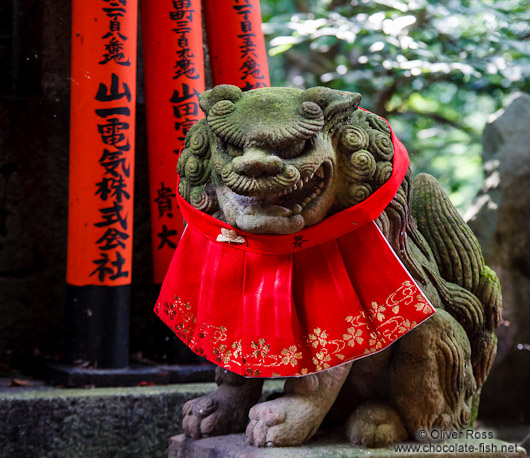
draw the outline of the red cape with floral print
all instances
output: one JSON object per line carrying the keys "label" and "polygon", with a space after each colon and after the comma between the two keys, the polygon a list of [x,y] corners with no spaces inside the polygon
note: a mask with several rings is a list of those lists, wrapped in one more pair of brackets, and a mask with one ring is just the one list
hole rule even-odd
{"label": "red cape with floral print", "polygon": [[281,377],[305,375],[327,369],[374,353],[387,347],[434,313],[434,309],[398,258],[374,222],[396,194],[408,168],[408,153],[392,132],[394,151],[392,178],[362,203],[327,218],[318,224],[289,235],[262,235],[236,231],[230,226],[196,209],[178,196],[180,208],[188,225],[178,246],[161,289],[155,312],[193,351],[218,365],[243,376],[260,377]]}

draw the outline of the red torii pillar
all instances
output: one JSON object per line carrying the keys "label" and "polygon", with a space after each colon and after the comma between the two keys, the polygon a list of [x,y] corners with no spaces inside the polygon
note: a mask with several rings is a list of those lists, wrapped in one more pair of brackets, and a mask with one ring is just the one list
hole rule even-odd
{"label": "red torii pillar", "polygon": [[260,5],[259,0],[206,0],[204,3],[207,37],[213,85],[230,84],[238,86],[244,90],[270,86],[270,81],[264,37],[262,31]]}
{"label": "red torii pillar", "polygon": [[198,101],[198,94],[205,90],[201,0],[167,1],[141,2],[142,37],[144,60],[144,76],[146,103],[150,189],[154,283],[161,284],[183,230],[184,224],[176,202],[176,167],[178,155],[188,129],[203,117]]}
{"label": "red torii pillar", "polygon": [[128,365],[129,320],[132,266],[135,130],[137,23],[137,0],[72,0],[72,45],[70,155],[66,317],[67,333],[67,347],[69,363],[78,360],[97,368],[122,368]]}

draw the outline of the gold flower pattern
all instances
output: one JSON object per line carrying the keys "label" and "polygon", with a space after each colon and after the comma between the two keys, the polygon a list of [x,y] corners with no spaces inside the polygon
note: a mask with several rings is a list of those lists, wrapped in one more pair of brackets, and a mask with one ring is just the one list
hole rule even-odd
{"label": "gold flower pattern", "polygon": [[431,310],[429,304],[422,295],[417,295],[416,298],[416,302],[414,305],[417,311],[421,311],[425,314],[429,314]]}
{"label": "gold flower pattern", "polygon": [[388,296],[384,304],[373,301],[366,311],[361,310],[355,315],[349,315],[344,318],[344,326],[342,330],[336,330],[337,338],[327,329],[315,327],[312,332],[300,339],[298,343],[294,342],[276,350],[272,344],[263,337],[245,341],[241,339],[234,341],[230,341],[228,329],[224,326],[219,326],[208,323],[197,323],[190,304],[175,296],[170,303],[156,305],[155,310],[160,317],[169,321],[178,337],[184,341],[192,350],[201,355],[206,356],[219,365],[234,372],[250,376],[276,377],[294,375],[300,376],[324,370],[334,366],[381,350],[419,324],[398,314],[403,306],[410,306],[408,313],[414,310],[416,314],[430,315],[432,308],[411,281],[404,281],[396,291]]}
{"label": "gold flower pattern", "polygon": [[347,341],[348,346],[353,347],[357,342],[357,344],[361,344],[364,342],[364,338],[362,337],[363,333],[364,332],[360,329],[356,329],[352,327],[351,327],[347,329],[347,333],[343,335],[343,339]]}
{"label": "gold flower pattern", "polygon": [[321,370],[329,368],[330,366],[329,362],[331,361],[331,355],[327,354],[327,350],[323,350],[321,351],[316,353],[314,358],[313,356],[312,361],[315,366],[317,371],[321,371]]}
{"label": "gold flower pattern", "polygon": [[364,333],[364,329],[369,326],[366,319],[366,315],[362,309],[357,316],[347,316],[345,320],[350,326],[342,336],[344,340],[348,346],[353,347],[357,345],[362,345],[365,341]]}
{"label": "gold flower pattern", "polygon": [[297,352],[297,348],[298,349],[296,345],[291,345],[288,349],[284,348],[281,352],[283,356],[282,360],[282,364],[286,364],[285,365],[289,364],[293,367],[294,367],[298,364],[298,360],[302,359],[302,354],[301,352]]}
{"label": "gold flower pattern", "polygon": [[260,338],[257,342],[252,341],[251,344],[251,348],[254,349],[253,353],[252,353],[255,358],[265,358],[270,350],[270,345],[266,343],[265,339],[264,338]]}
{"label": "gold flower pattern", "polygon": [[319,347],[320,346],[326,346],[327,342],[327,335],[326,331],[324,331],[317,327],[313,330],[314,334],[309,334],[308,339],[307,337],[307,342],[315,348]]}
{"label": "gold flower pattern", "polygon": [[382,349],[383,348],[383,344],[379,336],[376,332],[371,332],[369,336],[369,348],[366,349],[364,354],[370,354],[378,351]]}
{"label": "gold flower pattern", "polygon": [[380,322],[384,321],[385,317],[386,308],[384,304],[380,305],[375,301],[371,303],[371,311],[370,309],[371,314],[376,320]]}

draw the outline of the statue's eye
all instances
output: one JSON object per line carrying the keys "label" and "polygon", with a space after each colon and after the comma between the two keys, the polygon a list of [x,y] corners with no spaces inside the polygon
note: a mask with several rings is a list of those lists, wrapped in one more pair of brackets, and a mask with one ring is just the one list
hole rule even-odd
{"label": "statue's eye", "polygon": [[303,153],[307,145],[307,141],[297,143],[293,144],[276,152],[276,154],[282,158],[287,159],[295,158]]}
{"label": "statue's eye", "polygon": [[243,149],[236,146],[232,144],[228,143],[226,145],[226,149],[229,155],[233,157],[242,156],[244,152]]}

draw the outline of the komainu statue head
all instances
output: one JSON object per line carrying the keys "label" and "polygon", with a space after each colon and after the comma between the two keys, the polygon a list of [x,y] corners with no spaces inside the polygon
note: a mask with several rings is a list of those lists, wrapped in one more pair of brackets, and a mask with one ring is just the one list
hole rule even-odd
{"label": "komainu statue head", "polygon": [[180,179],[179,194],[196,208],[210,214],[240,230],[257,233],[290,234],[319,222],[329,215],[362,202],[389,179],[392,172],[393,147],[387,122],[377,116],[358,108],[361,98],[360,94],[337,91],[322,87],[316,87],[304,91],[290,88],[265,88],[244,93],[236,86],[220,85],[200,95],[200,105],[206,117],[189,131],[178,165]]}

